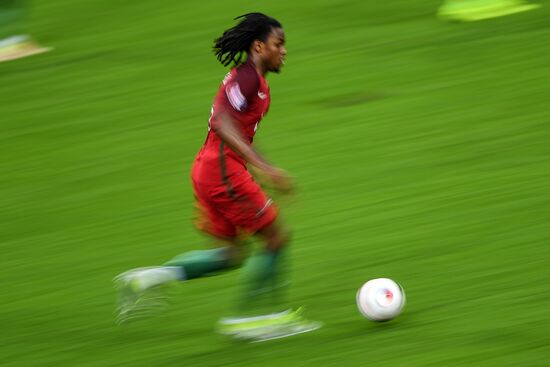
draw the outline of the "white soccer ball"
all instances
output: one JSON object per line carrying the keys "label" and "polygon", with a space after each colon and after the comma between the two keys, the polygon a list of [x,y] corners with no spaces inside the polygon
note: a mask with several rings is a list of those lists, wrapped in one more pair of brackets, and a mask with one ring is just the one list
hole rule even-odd
{"label": "white soccer ball", "polygon": [[396,282],[391,279],[385,278],[378,278],[367,281],[358,291],[356,298],[357,306],[362,315],[371,320],[376,321],[385,321],[390,320],[398,316],[401,312],[405,304],[405,293],[402,287]]}

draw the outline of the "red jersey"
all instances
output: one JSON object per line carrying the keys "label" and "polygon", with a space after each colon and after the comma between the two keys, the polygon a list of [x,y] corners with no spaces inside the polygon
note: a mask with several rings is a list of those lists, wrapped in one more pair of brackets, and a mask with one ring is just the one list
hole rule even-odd
{"label": "red jersey", "polygon": [[267,82],[264,77],[257,72],[251,60],[231,70],[225,77],[215,97],[208,125],[208,133],[205,143],[197,155],[193,169],[193,180],[198,183],[213,185],[221,185],[226,183],[228,179],[238,176],[246,171],[246,161],[225,145],[215,132],[221,122],[220,115],[223,111],[231,116],[240,132],[247,142],[252,143],[255,134],[259,123],[268,110],[270,103],[270,92]]}

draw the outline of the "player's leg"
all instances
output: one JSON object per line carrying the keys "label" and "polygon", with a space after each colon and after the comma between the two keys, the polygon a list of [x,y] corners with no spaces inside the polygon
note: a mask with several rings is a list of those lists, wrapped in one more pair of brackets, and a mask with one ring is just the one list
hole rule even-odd
{"label": "player's leg", "polygon": [[219,322],[218,329],[221,333],[237,339],[241,339],[253,342],[258,342],[290,336],[315,330],[322,326],[320,322],[310,321],[303,316],[303,308],[291,309],[282,300],[282,293],[287,283],[284,272],[287,265],[287,248],[289,241],[288,229],[278,220],[265,227],[260,229],[257,234],[265,244],[264,248],[249,258],[244,267],[245,285],[245,292],[240,309],[243,316],[222,318]]}
{"label": "player's leg", "polygon": [[222,271],[234,268],[240,266],[243,260],[247,255],[246,237],[239,237],[237,229],[234,224],[227,220],[223,215],[209,200],[204,191],[209,192],[195,183],[195,217],[194,224],[196,228],[210,236],[214,239],[214,245],[209,249],[189,251],[178,255],[164,264],[165,267],[174,269],[179,280],[189,280],[206,276]]}
{"label": "player's leg", "polygon": [[264,245],[251,256],[246,261],[243,271],[243,280],[244,292],[242,302],[242,308],[243,312],[253,312],[256,307],[258,311],[269,311],[270,309],[284,307],[284,290],[288,284],[289,259],[288,252],[288,248],[290,241],[290,232],[282,220],[279,218],[257,231],[256,235]]}
{"label": "player's leg", "polygon": [[119,275],[115,279],[115,286],[118,290],[118,298],[117,319],[120,324],[134,319],[155,315],[165,310],[169,299],[166,295],[166,286],[173,283],[186,281],[210,275],[238,267],[241,247],[241,241],[221,241],[217,240],[213,249],[189,251],[177,256],[160,266],[132,269]]}
{"label": "player's leg", "polygon": [[[221,214],[232,225],[246,233],[253,234],[262,242],[263,246],[248,257],[244,267],[245,291],[246,296],[242,297],[240,313],[257,313],[265,310],[253,310],[253,305],[257,306],[259,300],[263,300],[266,293],[270,293],[273,281],[276,277],[282,263],[284,250],[289,241],[289,232],[279,219],[277,221],[278,211],[273,202],[262,190],[249,174],[242,174],[220,189],[215,191],[207,204],[212,204],[213,209]],[[212,228],[202,227],[207,231],[212,232]]]}
{"label": "player's leg", "polygon": [[503,16],[531,10],[539,7],[539,4],[530,4],[520,0],[445,0],[438,12],[438,16],[444,19],[463,21],[475,21]]}
{"label": "player's leg", "polygon": [[255,233],[257,238],[263,243],[263,247],[248,258],[243,268],[244,292],[238,312],[240,316],[221,319],[218,326],[220,332],[234,337],[258,341],[287,336],[316,329],[320,324],[305,320],[301,315],[301,310],[293,311],[283,303],[281,294],[286,282],[284,273],[288,266],[288,247],[290,240],[289,230],[279,217],[278,211],[274,204],[254,181],[249,177],[233,183],[230,202],[226,203],[222,206],[226,218],[230,219],[235,225],[251,233]]}
{"label": "player's leg", "polygon": [[214,245],[211,249],[189,251],[177,256],[160,266],[132,269],[121,274],[115,278],[115,285],[119,292],[118,321],[122,322],[154,314],[163,309],[165,302],[162,291],[165,285],[179,281],[187,281],[238,267],[246,255],[245,241],[237,236],[236,227],[222,216],[209,202],[203,194],[201,187],[195,185],[196,211],[195,226],[200,230],[214,237]]}
{"label": "player's leg", "polygon": [[155,315],[160,313],[168,307],[167,286],[177,282],[184,282],[201,277],[208,276],[237,267],[241,249],[241,242],[222,241],[218,240],[211,249],[190,251],[180,254],[162,265],[143,268],[132,269],[119,275],[115,279],[115,286],[118,290],[117,322],[122,323],[132,320]]}
{"label": "player's leg", "polygon": [[136,291],[143,291],[156,286],[176,281],[186,281],[210,275],[237,267],[240,263],[240,259],[243,245],[241,241],[226,241],[216,240],[211,248],[202,250],[196,250],[185,252],[176,256],[162,265],[158,266],[132,270],[128,273],[132,278],[133,286]]}
{"label": "player's leg", "polygon": [[[207,195],[208,189],[194,183],[195,195],[195,217],[194,224],[196,228],[210,236],[214,239],[214,244],[209,249],[189,251],[178,255],[164,264],[159,270],[160,276],[157,280],[165,282],[173,280],[184,281],[211,275],[218,272],[238,267],[246,256],[246,239],[239,237],[236,226],[226,219],[223,215],[210,201]],[[155,277],[151,276],[146,285],[154,284]]]}

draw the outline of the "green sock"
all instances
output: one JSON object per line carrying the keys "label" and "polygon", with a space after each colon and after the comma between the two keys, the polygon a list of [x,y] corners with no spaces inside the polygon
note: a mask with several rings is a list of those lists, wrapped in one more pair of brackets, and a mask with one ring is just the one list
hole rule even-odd
{"label": "green sock", "polygon": [[249,258],[244,267],[244,296],[240,303],[241,311],[260,313],[276,311],[282,309],[284,302],[284,291],[286,287],[286,276],[288,272],[288,265],[287,252],[284,248],[276,252],[268,251],[263,251],[254,255]]}
{"label": "green sock", "polygon": [[185,280],[187,280],[206,276],[219,271],[234,267],[231,255],[231,248],[227,247],[222,247],[213,249],[192,251],[178,255],[164,264],[164,266],[170,266],[181,267],[183,270],[183,276]]}

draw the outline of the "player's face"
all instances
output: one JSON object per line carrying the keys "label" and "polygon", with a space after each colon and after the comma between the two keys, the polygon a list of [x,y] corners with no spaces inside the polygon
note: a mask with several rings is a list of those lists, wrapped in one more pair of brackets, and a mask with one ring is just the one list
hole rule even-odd
{"label": "player's face", "polygon": [[273,28],[266,41],[263,54],[263,59],[265,63],[267,71],[274,72],[278,73],[284,63],[284,59],[287,52],[285,46],[285,36],[284,32],[282,28]]}

